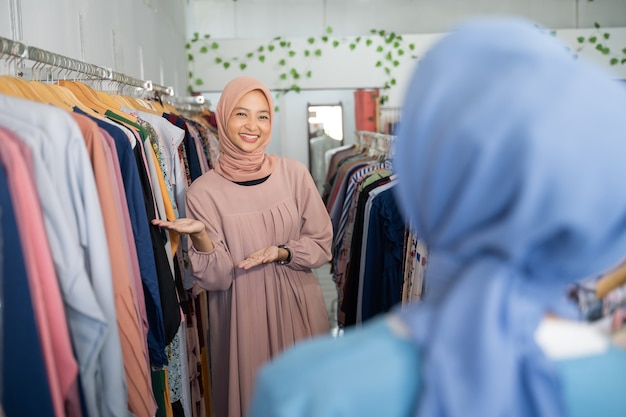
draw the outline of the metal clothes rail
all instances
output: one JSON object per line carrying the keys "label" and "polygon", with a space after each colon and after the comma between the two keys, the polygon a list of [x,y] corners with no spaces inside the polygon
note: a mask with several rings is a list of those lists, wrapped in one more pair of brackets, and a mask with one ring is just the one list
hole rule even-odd
{"label": "metal clothes rail", "polygon": [[174,96],[174,88],[154,84],[149,80],[146,81],[131,77],[121,73],[113,71],[110,69],[87,63],[38,48],[26,45],[26,44],[6,38],[0,37],[0,57],[7,55],[23,60],[27,60],[78,73],[83,74],[98,80],[105,80],[143,89],[149,92],[154,92],[163,95]]}
{"label": "metal clothes rail", "polygon": [[211,103],[207,101],[203,95],[199,95],[197,96],[175,97],[166,97],[164,101],[172,105],[176,108],[183,111],[190,112],[200,112],[209,108]]}

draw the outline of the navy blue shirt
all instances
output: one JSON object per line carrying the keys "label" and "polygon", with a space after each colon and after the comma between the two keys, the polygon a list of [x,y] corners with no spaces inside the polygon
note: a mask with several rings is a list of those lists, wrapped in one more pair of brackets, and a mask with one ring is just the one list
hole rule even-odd
{"label": "navy blue shirt", "polygon": [[362,291],[361,318],[363,322],[381,313],[387,312],[394,306],[402,301],[404,248],[404,239],[406,223],[397,205],[392,188],[381,191],[372,201],[367,232],[365,263],[363,272]]}

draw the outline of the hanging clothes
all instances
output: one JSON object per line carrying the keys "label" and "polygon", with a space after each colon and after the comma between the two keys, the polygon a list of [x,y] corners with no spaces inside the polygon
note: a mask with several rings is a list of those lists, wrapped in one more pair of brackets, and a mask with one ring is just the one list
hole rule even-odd
{"label": "hanging clothes", "polygon": [[99,415],[106,412],[110,415],[125,415],[127,408],[126,380],[124,373],[113,295],[111,270],[101,210],[92,171],[80,130],[68,113],[55,107],[7,96],[0,96],[0,124],[12,129],[31,148],[34,160],[39,195],[46,195],[39,200],[45,204],[46,226],[57,271],[64,293],[64,301],[72,305],[72,309],[66,309],[74,344],[81,367],[81,381],[89,415]]}
{"label": "hanging clothes", "polygon": [[[40,356],[44,362],[33,369],[50,382],[40,385],[50,400],[39,403],[35,409],[42,410],[52,407],[55,411],[33,414],[81,416],[120,415],[152,416],[157,412],[157,398],[165,415],[191,417],[208,404],[208,356],[205,349],[189,358],[188,339],[199,341],[200,327],[182,326],[188,293],[198,302],[207,294],[194,294],[183,285],[184,263],[176,259],[184,252],[176,240],[162,234],[149,220],[158,216],[178,217],[178,204],[190,182],[181,172],[189,169],[180,158],[179,138],[169,142],[171,149],[166,151],[163,131],[182,135],[182,130],[160,115],[145,112],[135,121],[120,107],[120,114],[90,97],[91,108],[83,103],[61,108],[38,103],[38,99],[21,90],[28,98],[0,95],[0,129],[8,127],[20,145],[33,155],[33,180],[42,209],[46,238],[38,242],[50,242],[50,266],[56,273],[45,275],[58,283],[60,312],[68,316],[63,319],[48,310],[46,317],[55,321],[55,340],[62,335],[58,323],[67,323],[66,355],[50,353],[44,334],[39,335]],[[196,153],[191,164],[209,170],[210,139],[203,134],[210,131],[199,122],[194,122],[191,135]],[[152,384],[152,377],[166,378],[166,393]],[[7,413],[18,409],[20,396],[14,396],[16,406],[6,407]],[[13,361],[17,356],[9,346],[4,350]],[[52,328],[51,324],[38,324],[39,332]],[[26,261],[35,245],[27,242]],[[205,318],[188,316],[198,326]],[[0,84],[3,91],[11,81],[5,77]],[[87,97],[88,88],[73,86]],[[47,302],[52,300],[53,291],[48,289]],[[38,294],[30,284],[31,297]],[[191,390],[191,383],[200,389]],[[193,378],[189,365],[194,367]]]}
{"label": "hanging clothes", "polygon": [[405,246],[406,222],[398,209],[392,189],[396,182],[390,178],[378,183],[369,193],[365,207],[363,231],[358,279],[355,323],[361,323],[381,313],[389,311],[393,306],[402,302],[402,290],[404,281],[403,266]]}
{"label": "hanging clothes", "polygon": [[[337,320],[341,326],[349,326],[361,323],[379,314],[390,310],[394,305],[408,301],[408,289],[418,288],[421,284],[414,284],[423,272],[427,257],[427,249],[421,244],[417,250],[419,238],[414,235],[399,211],[394,198],[388,190],[393,187],[391,163],[387,153],[389,148],[388,143],[383,146],[372,141],[367,142],[359,136],[356,145],[337,150],[329,155],[325,201],[334,229],[332,271],[337,290],[338,307]],[[378,135],[378,140],[390,141],[393,137],[367,132],[358,132],[370,135]]]}

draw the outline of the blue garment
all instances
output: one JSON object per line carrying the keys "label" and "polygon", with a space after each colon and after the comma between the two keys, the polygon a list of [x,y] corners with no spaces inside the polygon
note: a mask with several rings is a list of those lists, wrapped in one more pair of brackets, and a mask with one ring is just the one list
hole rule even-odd
{"label": "blue garment", "polygon": [[381,192],[373,198],[367,233],[365,265],[362,269],[363,277],[361,320],[365,321],[381,313],[386,312],[402,301],[404,248],[405,221],[398,208],[392,188]]}
{"label": "blue garment", "polygon": [[22,247],[4,166],[0,164],[0,241],[2,277],[2,342],[2,405],[4,413],[7,417],[28,416],[53,416],[54,412],[47,373],[35,320],[31,295],[22,251]]}
{"label": "blue garment", "polygon": [[377,161],[369,161],[362,165],[357,165],[351,169],[350,174],[346,179],[347,183],[345,194],[343,200],[340,218],[335,230],[335,234],[333,246],[340,250],[342,246],[342,242],[347,226],[351,202],[352,202],[355,191],[367,175],[373,171],[391,167],[390,161],[385,161],[381,163]]}
{"label": "blue garment", "polygon": [[589,417],[593,416],[612,417],[622,417],[626,415],[626,395],[624,395],[626,384],[626,350],[612,347],[604,354],[573,359],[558,362],[557,364],[563,383],[563,393],[568,417]]}
{"label": "blue garment", "polygon": [[296,345],[259,370],[257,386],[248,417],[406,417],[414,409],[420,388],[419,372],[413,371],[420,368],[419,353],[411,341],[395,337],[382,316],[371,320],[362,327],[351,327],[346,330],[343,337],[333,338],[325,335]]}
{"label": "blue garment", "polygon": [[425,276],[429,287],[421,303],[396,311],[412,330],[412,337],[423,353],[424,388],[416,416],[562,416],[566,413],[558,367],[545,356],[532,337],[539,322],[548,311],[575,318],[576,307],[564,296],[569,283],[610,270],[623,260],[626,253],[626,219],[624,110],[626,106],[626,90],[607,73],[573,57],[564,44],[531,22],[515,19],[476,19],[458,26],[425,54],[409,84],[393,160],[398,175],[397,196],[402,209],[428,247],[430,256]]}
{"label": "blue garment", "polygon": [[[390,316],[380,316],[369,321],[359,328],[348,328],[343,337],[335,338],[328,336],[298,344],[260,369],[249,417],[406,417],[412,414],[420,401],[423,383],[421,377],[423,362],[419,351],[410,340],[400,336],[401,332],[392,330]],[[569,417],[623,417],[626,413],[626,397],[623,393],[626,385],[626,350],[610,346],[606,351],[591,355],[555,361],[555,368],[562,383],[565,415]],[[551,414],[534,414],[535,417],[552,416]],[[495,361],[492,366],[499,367]]]}
{"label": "blue garment", "polygon": [[371,192],[380,186],[389,182],[389,176],[381,176],[381,178],[377,179],[361,188],[358,193],[355,212],[351,234],[348,249],[348,261],[346,267],[346,272],[345,281],[343,285],[343,298],[339,308],[344,315],[342,324],[346,326],[357,324],[358,307],[358,299],[360,280],[360,271],[362,256],[362,249],[364,230],[367,226],[365,223],[365,209]]}

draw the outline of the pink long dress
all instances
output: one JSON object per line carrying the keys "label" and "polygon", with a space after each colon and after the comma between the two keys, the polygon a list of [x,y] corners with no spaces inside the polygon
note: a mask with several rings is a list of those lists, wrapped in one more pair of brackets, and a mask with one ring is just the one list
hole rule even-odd
{"label": "pink long dress", "polygon": [[[246,414],[251,399],[257,369],[275,355],[302,339],[329,332],[329,320],[321,288],[312,270],[331,260],[332,226],[328,214],[310,174],[304,165],[294,160],[278,158],[274,171],[264,183],[250,186],[236,184],[211,171],[198,178],[189,188],[186,199],[187,216],[203,221],[216,248],[210,252],[199,252],[190,246],[189,255],[192,272],[199,285],[209,291],[209,335],[212,396],[215,417],[240,417]],[[289,264],[268,263],[245,271],[235,266],[251,253],[267,246],[285,244],[294,256]]]}

